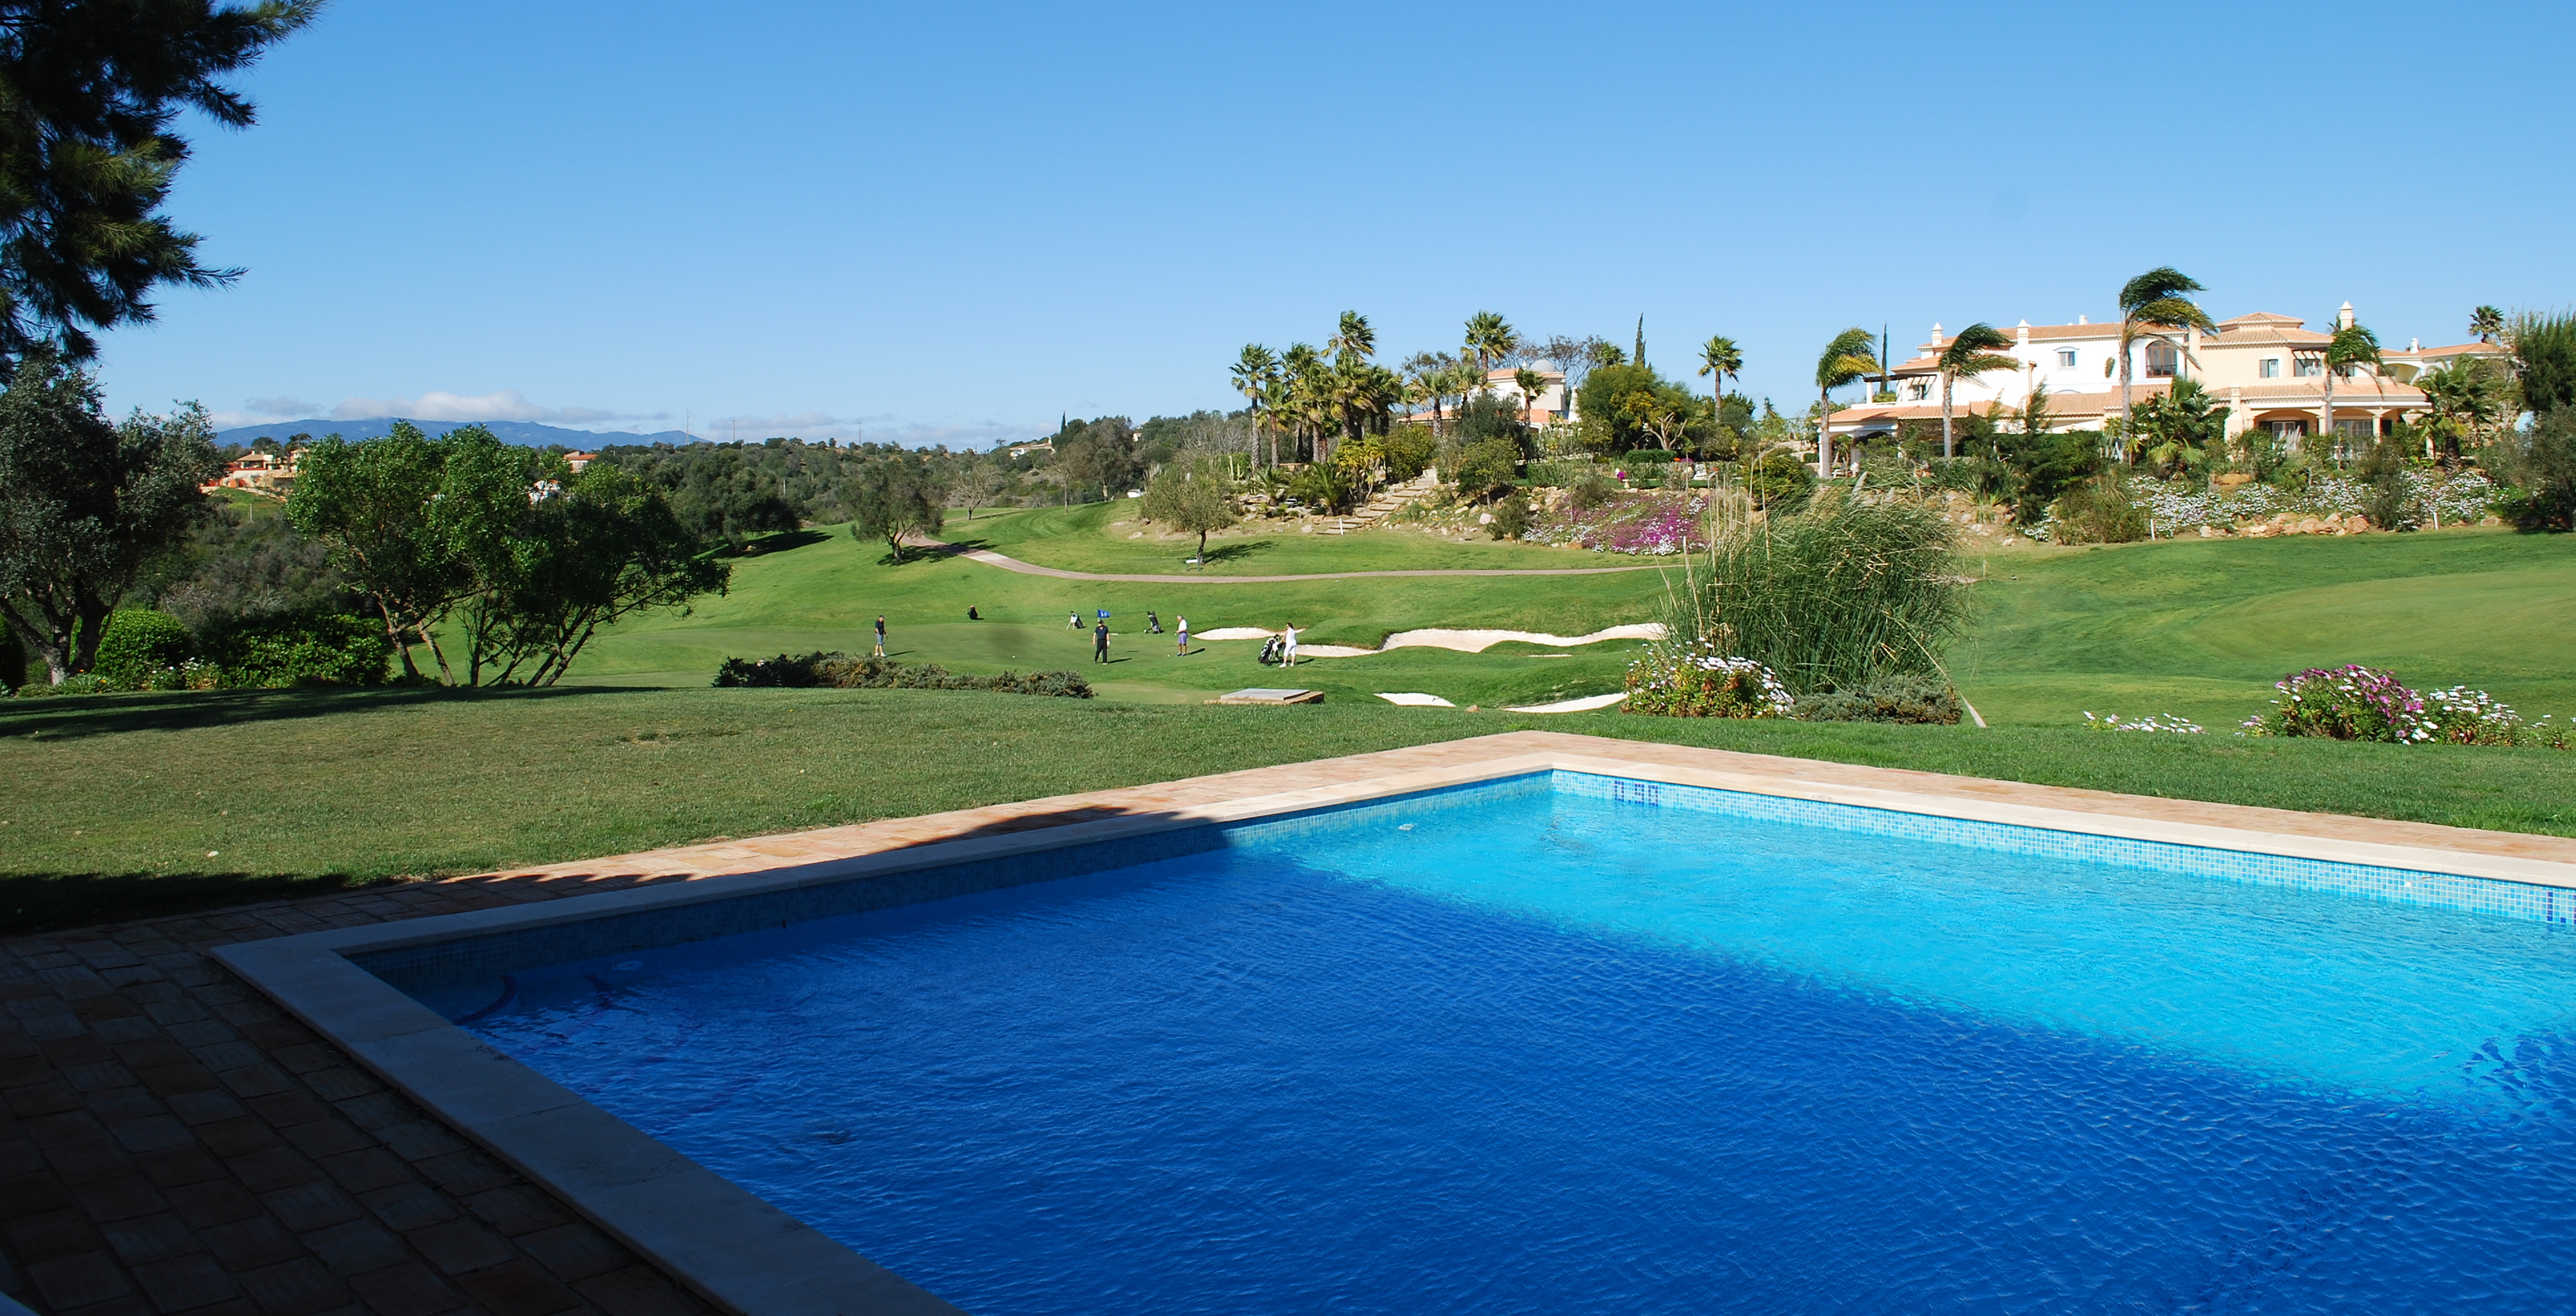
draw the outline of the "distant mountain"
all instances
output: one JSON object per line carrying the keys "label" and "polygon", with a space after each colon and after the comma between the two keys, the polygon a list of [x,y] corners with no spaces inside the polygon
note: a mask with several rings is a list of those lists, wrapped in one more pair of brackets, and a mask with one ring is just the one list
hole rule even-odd
{"label": "distant mountain", "polygon": [[[473,424],[481,423],[506,443],[535,447],[559,445],[576,450],[591,450],[601,446],[661,443],[684,444],[703,441],[696,436],[677,430],[648,434],[582,431],[526,422],[500,421],[412,421],[421,431],[434,437]],[[262,437],[284,442],[298,433],[319,437],[335,433],[352,442],[385,436],[399,417],[382,417],[358,420],[297,420],[223,430],[218,435],[221,443],[247,445]]]}

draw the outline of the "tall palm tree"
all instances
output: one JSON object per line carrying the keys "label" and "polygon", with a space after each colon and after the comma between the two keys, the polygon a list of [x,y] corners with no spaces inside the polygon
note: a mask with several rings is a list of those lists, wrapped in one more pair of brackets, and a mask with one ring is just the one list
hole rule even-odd
{"label": "tall palm tree", "polygon": [[2339,375],[2347,376],[2355,366],[2366,363],[2378,369],[2384,366],[2379,345],[2374,332],[2356,323],[2351,325],[2339,325],[2324,348],[2322,427],[2327,441],[2332,443],[2334,432],[2334,382]]}
{"label": "tall palm tree", "polygon": [[1448,391],[1459,399],[1460,408],[1463,413],[1472,397],[1487,387],[1487,374],[1475,361],[1459,360],[1447,371]]}
{"label": "tall palm tree", "polygon": [[1944,459],[1955,457],[1953,430],[1953,384],[1960,377],[1973,378],[1988,371],[2018,368],[2021,363],[2015,358],[1998,354],[2001,349],[2012,346],[2014,339],[1984,322],[1976,322],[1961,330],[1942,350],[1936,363],[1941,383],[1941,409]]}
{"label": "tall palm tree", "polygon": [[[1254,414],[1257,431],[1267,431],[1269,418],[1264,408],[1265,390],[1278,379],[1279,367],[1277,357],[1263,345],[1247,344],[1231,369],[1234,387],[1245,396]],[[1273,452],[1275,465],[1275,442]]]}
{"label": "tall palm tree", "polygon": [[1726,380],[1739,374],[1744,362],[1743,354],[1735,341],[1719,334],[1702,345],[1698,373],[1712,377],[1712,419],[1722,422],[1724,386]]}
{"label": "tall palm tree", "polygon": [[1852,327],[1836,335],[1819,357],[1815,375],[1820,397],[1818,413],[1818,478],[1830,478],[1832,447],[1830,432],[1831,390],[1866,378],[1879,367],[1875,354],[1876,337],[1862,328]]}
{"label": "tall palm tree", "polygon": [[1522,395],[1524,418],[1525,422],[1536,407],[1546,386],[1545,378],[1536,370],[1523,366],[1515,372],[1514,383]]}
{"label": "tall palm tree", "polygon": [[2194,325],[2206,332],[2215,332],[2216,326],[2201,309],[2182,294],[2204,290],[2202,285],[2171,267],[2158,267],[2128,281],[2120,292],[2120,306],[2123,316],[2118,346],[2118,364],[2121,410],[2124,417],[2130,412],[2133,345],[2141,337],[2160,337],[2159,328]]}
{"label": "tall palm tree", "polygon": [[2490,342],[2504,332],[2506,322],[2502,312],[2492,305],[2480,305],[2474,309],[2469,321],[2469,330],[2482,343]]}
{"label": "tall palm tree", "polygon": [[1376,344],[1376,335],[1365,316],[1355,311],[1345,311],[1340,316],[1337,331],[1325,346],[1336,355],[1364,360],[1373,356]]}
{"label": "tall palm tree", "polygon": [[1519,344],[1518,336],[1500,313],[1479,310],[1466,322],[1464,347],[1474,355],[1480,373],[1491,368],[1493,363],[1516,349]]}

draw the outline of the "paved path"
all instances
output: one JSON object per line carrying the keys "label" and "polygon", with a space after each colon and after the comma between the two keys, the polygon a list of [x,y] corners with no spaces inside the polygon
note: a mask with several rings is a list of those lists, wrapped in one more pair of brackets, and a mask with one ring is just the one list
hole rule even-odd
{"label": "paved path", "polygon": [[56,1316],[163,1312],[210,1316],[323,1313],[676,1316],[710,1309],[538,1188],[408,1102],[206,956],[211,946],[811,862],[1334,784],[1545,750],[2282,833],[2576,862],[2576,840],[2123,795],[1534,730],[986,807],[0,940],[0,1291]]}
{"label": "paved path", "polygon": [[907,541],[914,546],[964,557],[1012,572],[1068,580],[1111,582],[1204,584],[1211,583],[1249,583],[1397,577],[1531,577],[1609,574],[1657,569],[1655,565],[1545,569],[1422,569],[1245,576],[1190,574],[1134,574],[1092,573],[1050,568],[1028,563],[989,550],[964,548],[941,541],[920,538]]}

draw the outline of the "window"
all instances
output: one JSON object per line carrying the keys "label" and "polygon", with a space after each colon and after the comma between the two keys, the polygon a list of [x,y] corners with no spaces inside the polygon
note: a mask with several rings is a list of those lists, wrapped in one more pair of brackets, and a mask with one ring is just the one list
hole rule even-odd
{"label": "window", "polygon": [[2307,430],[2307,421],[2295,420],[2275,420],[2268,422],[2268,427],[2275,440],[2294,440],[2304,435]]}
{"label": "window", "polygon": [[2338,418],[2335,423],[2335,429],[2338,435],[2350,437],[2369,437],[2374,434],[2376,427],[2375,422],[2369,418],[2357,419]]}
{"label": "window", "polygon": [[2171,344],[2160,341],[2151,341],[2147,346],[2145,354],[2146,366],[2145,374],[2149,378],[2171,378],[2177,374],[2178,354]]}
{"label": "window", "polygon": [[2322,357],[2299,357],[2295,364],[2295,374],[2299,377],[2321,377],[2323,372]]}
{"label": "window", "polygon": [[2061,349],[2056,352],[2056,364],[2061,368],[2071,368],[2077,365],[2079,355],[2075,349]]}
{"label": "window", "polygon": [[1911,401],[1922,401],[1928,399],[1930,388],[1929,380],[1909,380],[1906,386],[1907,399]]}
{"label": "window", "polygon": [[2262,359],[2260,363],[2259,374],[2262,379],[2278,378],[2280,375],[2281,359],[2276,357]]}

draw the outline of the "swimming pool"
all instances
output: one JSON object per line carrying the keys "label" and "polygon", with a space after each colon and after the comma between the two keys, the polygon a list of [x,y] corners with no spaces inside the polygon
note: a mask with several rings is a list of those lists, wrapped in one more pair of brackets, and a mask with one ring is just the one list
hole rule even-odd
{"label": "swimming pool", "polygon": [[[760,910],[729,936],[647,946],[550,929],[551,943],[379,952],[356,959],[534,1069],[933,1292],[977,1313],[2195,1309],[2215,1311],[2568,1310],[2576,1226],[2576,1058],[2567,1035],[2576,986],[2565,892],[2508,883],[2136,842],[1558,772],[1280,819],[1180,830],[937,876],[858,912]],[[726,925],[699,909],[684,936]]]}

